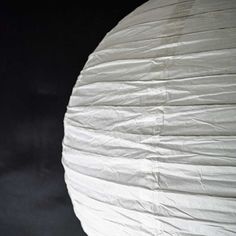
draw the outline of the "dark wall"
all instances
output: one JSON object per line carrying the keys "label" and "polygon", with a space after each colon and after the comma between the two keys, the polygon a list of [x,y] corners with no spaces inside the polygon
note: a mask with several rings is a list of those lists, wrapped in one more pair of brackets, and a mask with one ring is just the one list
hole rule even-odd
{"label": "dark wall", "polygon": [[1,3],[0,10],[1,59],[0,68],[1,89],[0,98],[1,103],[0,138],[0,236],[75,236],[84,235],[79,222],[74,215],[71,203],[67,193],[63,177],[64,172],[61,163],[61,144],[63,136],[63,118],[72,88],[88,56],[95,48],[108,31],[114,27],[124,16],[145,1],[141,0],[131,0],[127,1],[92,1],[81,4],[71,5],[64,0],[62,5],[57,4],[53,5],[34,2],[23,6],[21,0],[17,6],[9,3]]}

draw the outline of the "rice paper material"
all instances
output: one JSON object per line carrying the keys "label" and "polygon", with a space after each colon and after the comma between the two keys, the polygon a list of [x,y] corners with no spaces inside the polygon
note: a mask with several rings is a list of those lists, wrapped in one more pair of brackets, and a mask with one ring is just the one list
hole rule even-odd
{"label": "rice paper material", "polygon": [[121,21],[114,29],[109,32],[91,55],[79,76],[73,89],[64,119],[65,133],[63,141],[63,153],[62,162],[65,169],[65,179],[75,212],[80,221],[85,232],[90,236],[203,236],[236,236],[236,20],[236,0],[153,0],[146,3],[135,10]]}

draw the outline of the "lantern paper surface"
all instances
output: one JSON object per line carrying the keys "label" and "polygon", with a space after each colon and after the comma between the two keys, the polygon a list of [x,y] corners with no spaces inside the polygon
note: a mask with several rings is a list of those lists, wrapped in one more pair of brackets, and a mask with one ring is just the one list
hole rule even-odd
{"label": "lantern paper surface", "polygon": [[91,55],[79,76],[73,89],[64,119],[65,131],[62,162],[65,169],[65,179],[75,212],[80,221],[85,232],[90,236],[209,236],[236,236],[236,18],[236,0],[153,0],[142,5],[122,20],[114,29],[109,32]]}

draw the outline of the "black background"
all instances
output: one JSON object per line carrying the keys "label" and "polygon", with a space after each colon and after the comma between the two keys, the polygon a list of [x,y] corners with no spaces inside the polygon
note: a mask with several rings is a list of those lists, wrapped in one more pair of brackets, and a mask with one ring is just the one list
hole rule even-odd
{"label": "black background", "polygon": [[146,1],[142,0],[128,0],[126,1],[97,1],[83,2],[77,1],[77,5],[70,5],[65,0],[60,6],[59,1],[55,4],[33,2],[23,5],[21,1],[17,4],[1,3],[0,12],[1,53],[2,59],[0,64],[1,88],[0,98],[1,104],[0,139],[0,236],[75,236],[84,235],[79,222],[74,215],[69,197],[67,193],[63,177],[64,173],[61,163],[61,144],[63,136],[63,118],[72,88],[89,55],[95,48],[109,30],[113,28],[121,19],[135,8]]}

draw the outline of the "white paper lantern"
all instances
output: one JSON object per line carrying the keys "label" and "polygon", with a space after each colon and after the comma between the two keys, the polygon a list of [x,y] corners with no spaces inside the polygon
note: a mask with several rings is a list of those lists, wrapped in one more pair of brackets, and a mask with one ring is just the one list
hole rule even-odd
{"label": "white paper lantern", "polygon": [[95,51],[91,54],[74,87],[64,119],[65,131],[62,160],[65,170],[65,179],[76,215],[81,221],[84,230],[90,236],[203,236],[236,236],[236,18],[236,0],[154,0],[146,3],[127,16],[111,31],[104,38]]}

